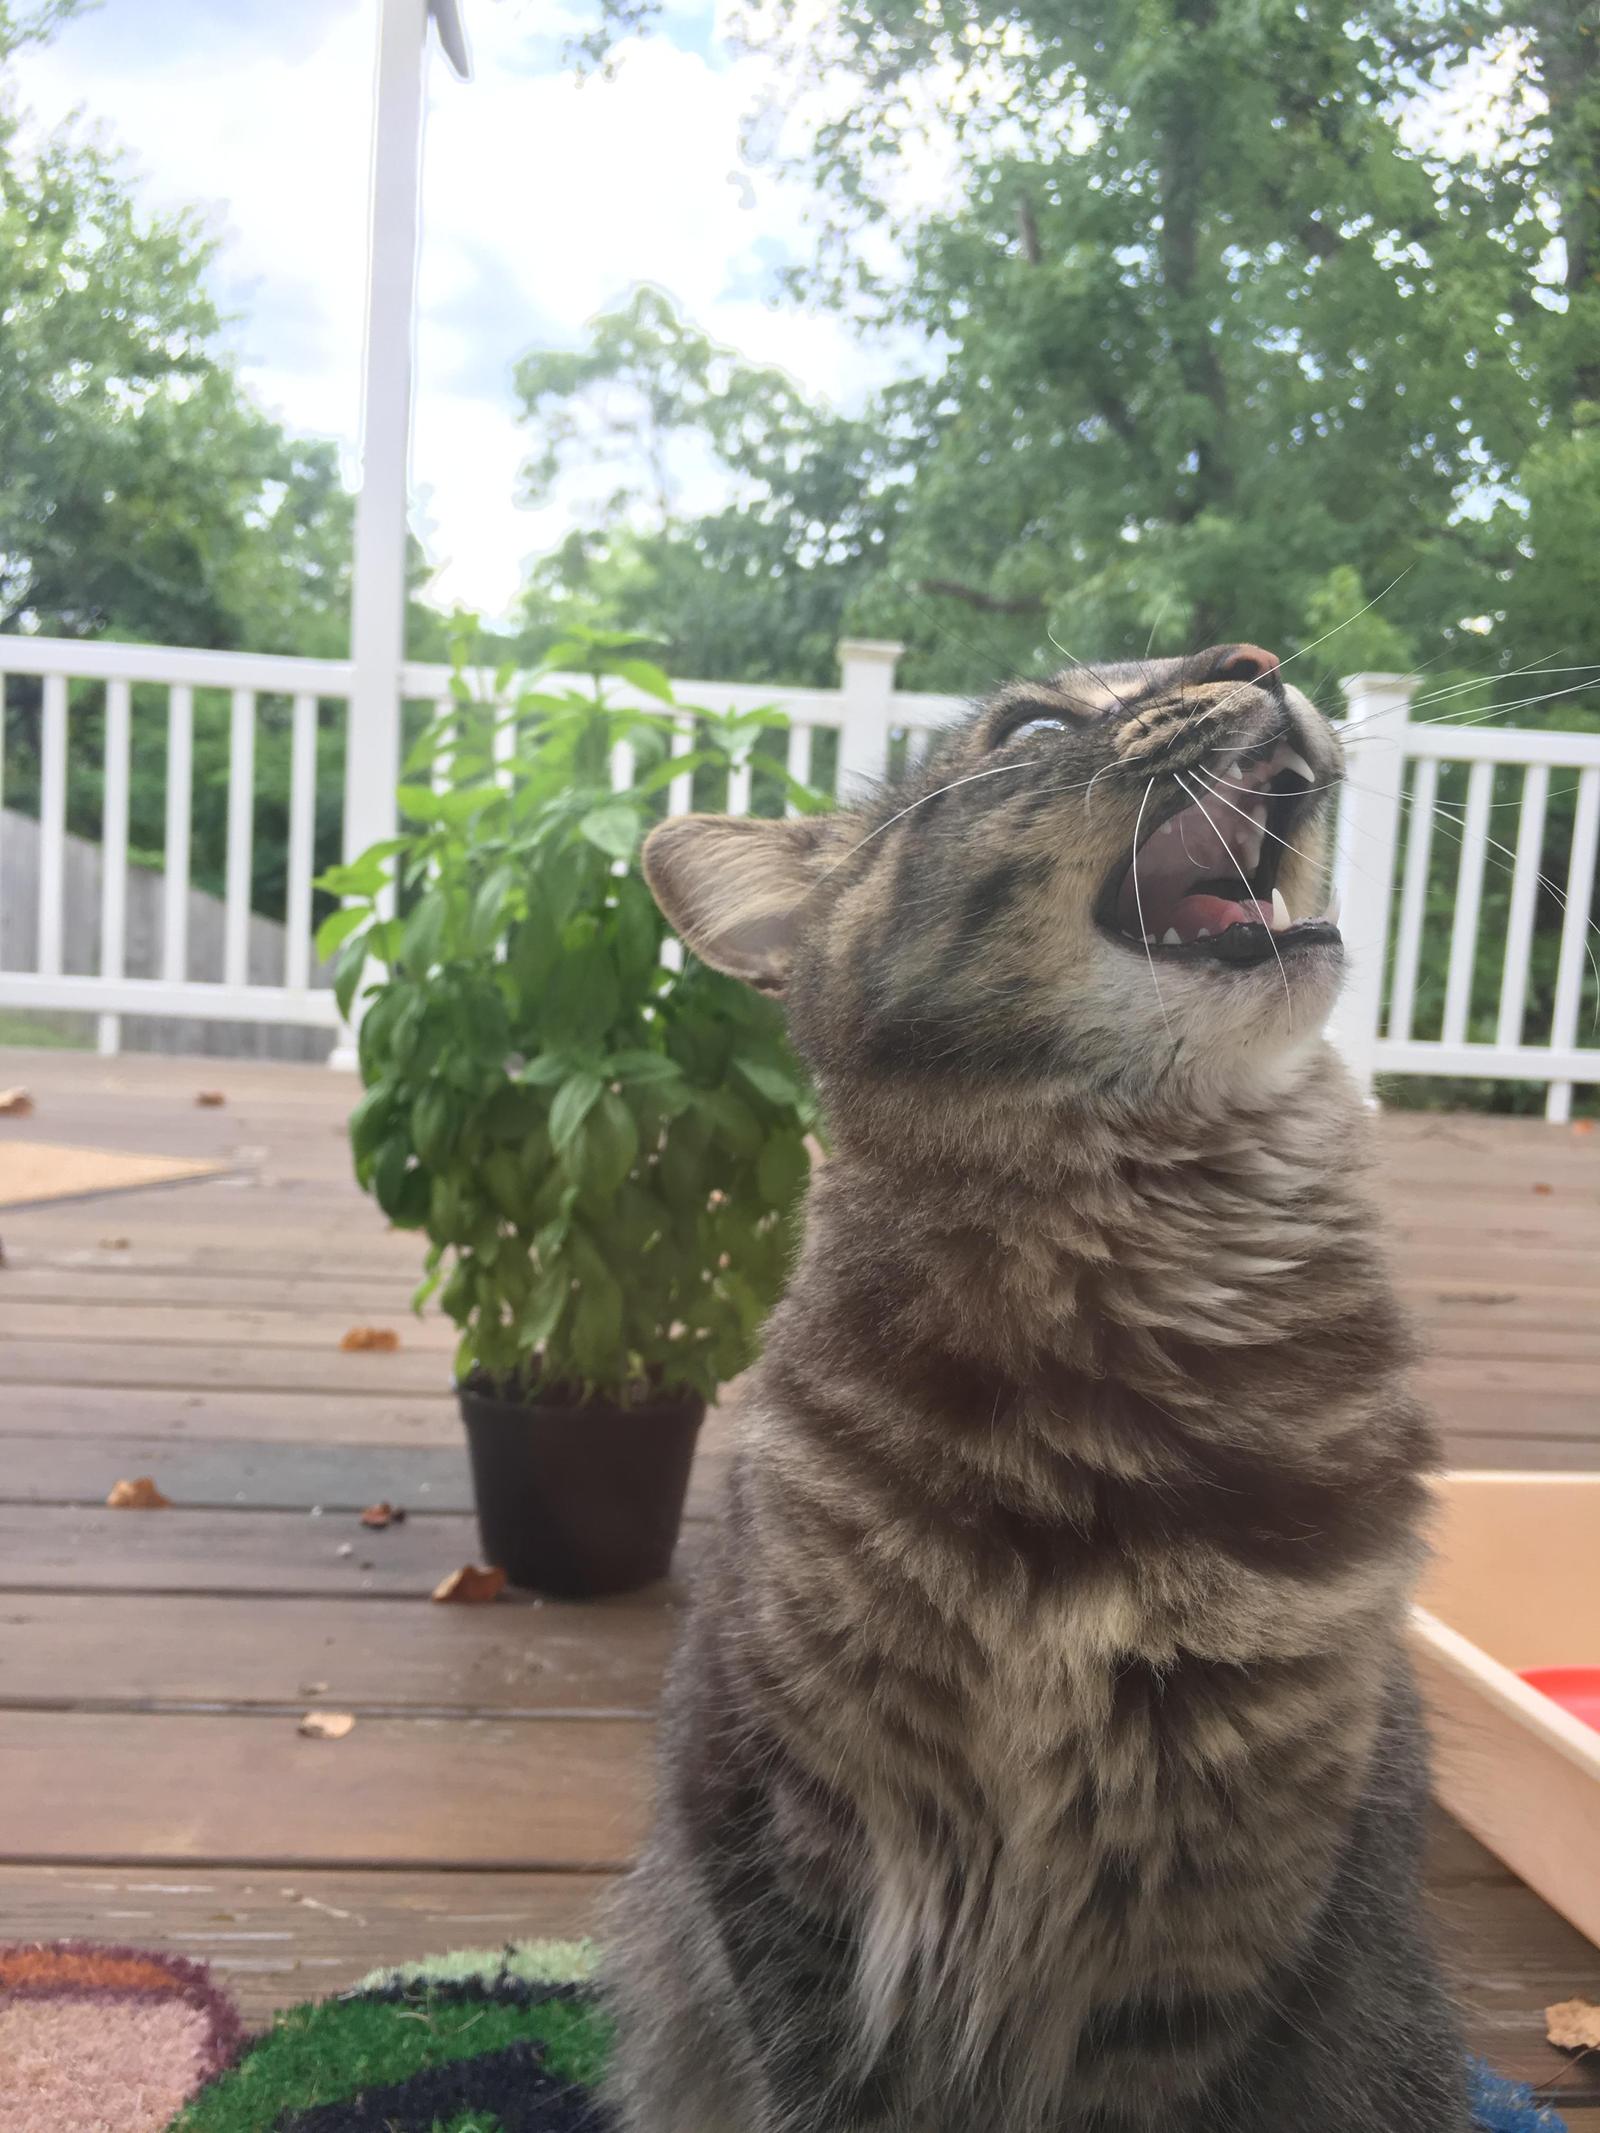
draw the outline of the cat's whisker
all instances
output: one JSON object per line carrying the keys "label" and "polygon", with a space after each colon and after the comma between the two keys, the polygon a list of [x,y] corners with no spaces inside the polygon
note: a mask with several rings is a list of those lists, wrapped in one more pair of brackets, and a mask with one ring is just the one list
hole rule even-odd
{"label": "cat's whisker", "polygon": [[1454,723],[1463,727],[1485,722],[1490,719],[1539,704],[1576,694],[1595,691],[1597,684],[1593,679],[1547,692],[1529,696],[1504,704],[1497,704],[1468,716],[1458,718],[1454,712],[1441,713],[1432,718],[1411,722],[1416,724],[1439,723]]}
{"label": "cat's whisker", "polygon": [[1505,673],[1481,676],[1414,698],[1413,705],[1420,705],[1439,702],[1448,698],[1495,686],[1517,678],[1542,677],[1572,673],[1600,673],[1600,666],[1593,663],[1546,666],[1531,662],[1525,666],[1509,670]]}
{"label": "cat's whisker", "polygon": [[1000,765],[966,775],[919,797],[886,819],[822,872],[823,879],[898,821],[935,799],[962,786],[982,779],[1039,766],[1036,758],[1021,762]]}
{"label": "cat's whisker", "polygon": [[[1215,835],[1224,846],[1245,888],[1247,901],[1255,902],[1255,892],[1248,874],[1235,853],[1232,845],[1219,829],[1200,796],[1179,772],[1176,776],[1176,783],[1192,798]],[[1278,965],[1286,1002],[1288,1030],[1293,1033],[1293,1018],[1292,995],[1282,957],[1273,937],[1273,929],[1268,926],[1269,942]]]}
{"label": "cat's whisker", "polygon": [[[1212,775],[1201,769],[1197,773],[1212,793],[1226,806],[1256,826],[1255,818],[1226,798],[1217,788],[1216,781]],[[1264,834],[1298,856],[1315,870],[1319,863],[1314,857],[1266,825]]]}
{"label": "cat's whisker", "polygon": [[[1464,835],[1456,835],[1456,829],[1464,829],[1465,814],[1455,810],[1454,804],[1435,797],[1430,812],[1445,819],[1439,825],[1460,844],[1465,845]],[[1570,900],[1566,890],[1551,877],[1536,868],[1535,879],[1555,900],[1564,919]],[[1513,848],[1496,839],[1486,836],[1486,842],[1505,857],[1489,861],[1509,876],[1513,874],[1516,854]],[[1586,938],[1585,955],[1598,989],[1593,1026],[1600,1029],[1600,963]],[[1592,918],[1586,918],[1585,932],[1600,941],[1600,925]],[[1413,796],[1401,794],[1402,804],[1414,812],[1417,806]],[[1367,791],[1373,790],[1354,784],[1353,789]],[[1366,829],[1369,835],[1380,835],[1376,829]],[[1518,801],[1493,804],[1522,804]]]}
{"label": "cat's whisker", "polygon": [[[1343,621],[1278,663],[1274,671],[1278,673],[1350,626],[1390,593],[1414,567],[1409,564],[1375,596]],[[1254,680],[1241,683],[1240,689],[1211,708],[1218,715],[1249,699],[1249,693],[1257,687]]]}
{"label": "cat's whisker", "polygon": [[1145,811],[1154,788],[1155,780],[1153,776],[1147,781],[1134,825],[1130,866],[1141,935],[1155,993],[1169,1040],[1173,1035],[1172,1029],[1156,974],[1153,952],[1144,915],[1137,863],[1140,830]]}

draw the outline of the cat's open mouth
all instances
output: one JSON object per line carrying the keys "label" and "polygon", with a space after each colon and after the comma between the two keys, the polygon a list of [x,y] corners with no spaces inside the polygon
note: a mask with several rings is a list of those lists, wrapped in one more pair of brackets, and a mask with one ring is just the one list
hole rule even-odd
{"label": "cat's open mouth", "polygon": [[1318,804],[1322,789],[1304,755],[1285,742],[1269,750],[1230,757],[1179,774],[1181,800],[1143,834],[1134,856],[1113,871],[1097,903],[1096,917],[1103,930],[1144,953],[1233,964],[1257,964],[1293,950],[1338,942],[1337,910],[1296,918],[1277,885],[1282,859]]}

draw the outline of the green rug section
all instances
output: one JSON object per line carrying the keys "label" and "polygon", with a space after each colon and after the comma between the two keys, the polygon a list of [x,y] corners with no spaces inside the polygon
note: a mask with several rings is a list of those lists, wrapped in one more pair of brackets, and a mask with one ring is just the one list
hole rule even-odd
{"label": "green rug section", "polygon": [[[494,1950],[464,1952],[372,1972],[354,1991],[327,2002],[297,2005],[280,2013],[234,2065],[200,2094],[173,2122],[169,2133],[283,2133],[303,2117],[380,2090],[396,2094],[420,2080],[419,2096],[430,2092],[425,2078],[434,2070],[482,2059],[488,2070],[509,2047],[539,2046],[539,2066],[553,2081],[587,2090],[604,2071],[610,2023],[587,1999],[558,1992],[593,1975],[596,1952],[583,1944],[527,1943]],[[509,2133],[487,2095],[484,2108],[416,2118],[408,2112],[383,2121],[406,2133]],[[557,1997],[537,1996],[555,1987]]]}
{"label": "green rug section", "polygon": [[499,1948],[464,1950],[372,1970],[351,1990],[360,1994],[397,1986],[508,1980],[529,1985],[550,1985],[589,1981],[598,1973],[600,1954],[598,1944],[590,1941],[541,1941],[514,1943]]}

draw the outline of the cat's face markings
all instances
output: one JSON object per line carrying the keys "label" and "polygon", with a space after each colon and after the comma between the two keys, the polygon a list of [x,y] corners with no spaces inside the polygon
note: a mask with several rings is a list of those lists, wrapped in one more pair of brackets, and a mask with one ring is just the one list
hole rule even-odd
{"label": "cat's face markings", "polygon": [[1046,682],[1007,686],[953,733],[935,760],[857,810],[797,824],[682,817],[661,826],[646,844],[646,871],[664,910],[703,959],[789,997],[797,1042],[827,1076],[1062,1078],[1111,1096],[1176,1073],[1221,1084],[1269,1064],[1318,1031],[1338,988],[1343,944],[1322,907],[1323,825],[1342,764],[1332,731],[1262,648],[1241,643],[1183,660],[1067,670]]}

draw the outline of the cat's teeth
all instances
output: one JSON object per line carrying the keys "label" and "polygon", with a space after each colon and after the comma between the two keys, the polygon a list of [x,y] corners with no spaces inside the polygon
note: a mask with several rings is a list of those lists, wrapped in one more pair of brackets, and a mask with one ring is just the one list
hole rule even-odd
{"label": "cat's teeth", "polygon": [[1212,937],[1211,930],[1205,926],[1198,929],[1197,938],[1208,938]]}
{"label": "cat's teeth", "polygon": [[1291,748],[1284,748],[1280,753],[1280,759],[1284,767],[1304,777],[1308,785],[1314,785],[1316,781],[1311,766],[1299,752]]}
{"label": "cat's teeth", "polygon": [[1169,926],[1161,937],[1161,945],[1182,945],[1182,938],[1175,926]]}
{"label": "cat's teeth", "polygon": [[1272,930],[1285,930],[1293,923],[1287,903],[1280,889],[1274,886],[1271,897],[1272,913]]}

